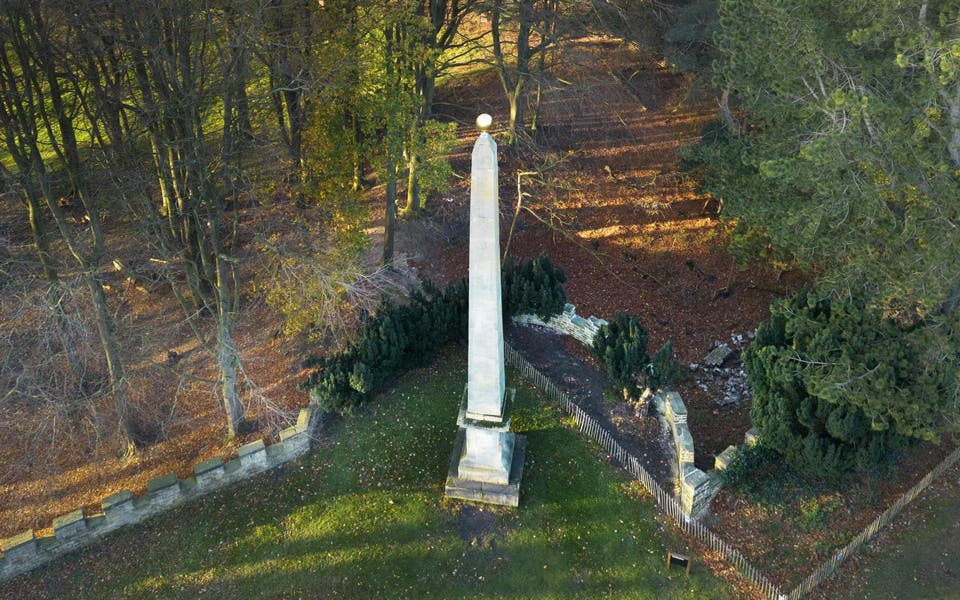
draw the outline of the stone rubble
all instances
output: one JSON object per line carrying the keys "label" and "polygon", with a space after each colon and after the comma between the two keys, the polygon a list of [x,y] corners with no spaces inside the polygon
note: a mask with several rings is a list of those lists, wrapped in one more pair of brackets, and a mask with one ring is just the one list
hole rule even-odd
{"label": "stone rubble", "polygon": [[737,406],[743,401],[749,401],[751,392],[747,375],[740,357],[740,352],[752,336],[735,333],[731,333],[730,344],[716,341],[713,348],[704,358],[700,364],[692,363],[687,366],[694,375],[695,386],[712,396],[714,402],[718,407]]}

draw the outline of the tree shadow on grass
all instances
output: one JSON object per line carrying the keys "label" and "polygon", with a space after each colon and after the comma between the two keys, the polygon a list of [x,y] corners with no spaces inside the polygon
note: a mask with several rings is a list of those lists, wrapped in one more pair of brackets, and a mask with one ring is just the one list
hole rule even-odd
{"label": "tree shadow on grass", "polygon": [[[198,596],[249,598],[442,598],[493,597],[528,598],[721,598],[734,596],[705,572],[681,580],[664,571],[662,538],[650,502],[627,492],[627,480],[598,456],[595,446],[562,424],[558,409],[540,401],[530,389],[518,383],[517,429],[529,439],[519,510],[494,509],[443,499],[442,488],[456,427],[450,407],[436,407],[427,396],[463,388],[458,372],[442,386],[400,387],[396,393],[405,401],[386,402],[335,434],[339,442],[287,465],[282,474],[265,474],[147,523],[112,535],[109,539],[47,569],[42,578],[42,597],[104,598],[191,598]],[[477,511],[483,511],[480,535],[464,536],[464,529],[477,525]],[[32,597],[17,590],[17,599]]]}

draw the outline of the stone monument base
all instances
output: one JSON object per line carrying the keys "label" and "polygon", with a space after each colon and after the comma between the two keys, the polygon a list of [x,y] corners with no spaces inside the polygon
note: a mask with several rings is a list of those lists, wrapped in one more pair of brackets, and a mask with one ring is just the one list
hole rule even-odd
{"label": "stone monument base", "polygon": [[503,434],[512,437],[513,450],[508,484],[491,483],[460,477],[459,467],[462,457],[466,434],[466,428],[460,427],[458,432],[451,457],[450,465],[445,486],[445,497],[515,507],[519,506],[519,492],[525,455],[526,443],[525,436],[509,433]]}

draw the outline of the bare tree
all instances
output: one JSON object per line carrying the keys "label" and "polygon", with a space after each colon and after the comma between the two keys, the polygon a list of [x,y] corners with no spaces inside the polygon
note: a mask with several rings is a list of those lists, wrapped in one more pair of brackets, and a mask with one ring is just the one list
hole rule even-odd
{"label": "bare tree", "polygon": [[[509,122],[507,132],[511,143],[515,143],[518,135],[525,129],[524,100],[530,82],[535,81],[534,70],[537,66],[543,71],[547,51],[558,43],[560,36],[558,27],[561,5],[560,0],[492,0],[489,9],[491,25],[493,63],[497,70],[509,107]],[[538,64],[534,62],[538,54],[541,58]]]}
{"label": "bare tree", "polygon": [[[159,206],[154,203],[149,190],[131,202],[157,251],[175,267],[167,272],[172,289],[204,347],[216,358],[219,374],[219,388],[229,434],[236,435],[243,421],[244,410],[239,391],[240,353],[233,339],[239,307],[239,288],[236,271],[240,257],[236,252],[239,213],[226,206],[246,191],[246,175],[241,159],[242,144],[249,131],[245,84],[248,74],[248,53],[243,45],[256,36],[242,25],[256,26],[255,12],[240,22],[216,6],[182,0],[127,2],[117,14],[117,26],[122,35],[124,52],[132,67],[125,94],[139,122],[145,124],[153,159],[154,174],[160,194]],[[256,3],[239,0],[231,5],[233,11],[256,10]],[[212,318],[214,333],[209,340],[202,320]],[[211,107],[218,107],[219,124],[210,126]]]}
{"label": "bare tree", "polygon": [[[37,213],[41,197],[54,221],[61,238],[78,267],[88,290],[109,376],[110,388],[123,437],[129,450],[140,441],[129,407],[124,368],[114,322],[107,300],[100,274],[105,252],[105,242],[99,198],[89,192],[81,157],[81,150],[77,132],[79,115],[67,90],[69,78],[61,68],[65,49],[60,44],[69,33],[62,30],[66,19],[56,6],[15,0],[3,3],[0,14],[3,45],[0,62],[0,120],[4,129],[6,147],[16,165],[16,179],[20,182],[33,225],[35,238],[47,278],[54,278],[52,264],[44,258],[48,251]],[[79,226],[68,221],[64,203],[54,188],[54,171],[63,174],[68,182],[70,203],[82,208],[84,218]],[[45,156],[43,149],[52,149],[53,157]]]}

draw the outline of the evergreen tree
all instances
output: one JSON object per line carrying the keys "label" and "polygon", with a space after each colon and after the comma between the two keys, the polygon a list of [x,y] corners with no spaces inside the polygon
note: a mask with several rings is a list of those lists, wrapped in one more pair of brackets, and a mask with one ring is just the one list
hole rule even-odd
{"label": "evergreen tree", "polygon": [[925,329],[905,330],[878,310],[866,305],[862,298],[839,299],[804,291],[790,300],[773,304],[771,320],[759,327],[755,341],[743,353],[753,392],[751,417],[766,446],[779,452],[795,467],[809,474],[830,475],[853,469],[863,470],[877,465],[912,440],[937,440],[946,403],[943,385],[944,365],[929,361],[923,350]]}
{"label": "evergreen tree", "polygon": [[617,312],[614,320],[601,328],[597,333],[593,342],[593,353],[602,362],[605,371],[617,387],[621,389],[625,399],[639,395],[640,389],[639,384],[649,363],[649,359],[646,350],[648,336],[636,317]]}
{"label": "evergreen tree", "polygon": [[890,0],[865,3],[834,2],[827,0],[720,0],[716,45],[721,57],[714,64],[715,84],[738,98],[741,122],[705,139],[705,144],[692,154],[703,163],[705,188],[723,202],[723,215],[767,242],[758,247],[785,249],[799,263],[815,269],[823,285],[845,295],[864,290],[871,304],[879,306],[906,323],[932,325],[942,355],[948,356],[956,350],[952,313],[960,299],[960,256],[954,232],[960,219],[960,179],[956,177],[960,164],[960,43],[956,36],[960,12],[955,3],[906,3]]}
{"label": "evergreen tree", "polygon": [[[463,279],[441,291],[428,280],[421,289],[411,294],[408,304],[398,305],[385,296],[374,316],[363,314],[356,343],[343,352],[326,357],[310,357],[302,363],[305,368],[315,368],[301,387],[313,392],[322,408],[329,412],[349,413],[365,401],[391,377],[410,367],[426,364],[438,349],[453,341],[464,340],[467,335],[467,310],[468,290],[467,281]],[[511,302],[503,301],[506,320],[519,313],[537,312],[547,318],[561,310],[565,301],[562,285],[564,278],[562,269],[555,269],[546,254],[537,259],[515,265],[508,263],[503,272],[503,289],[514,291],[505,295],[515,299]]]}

